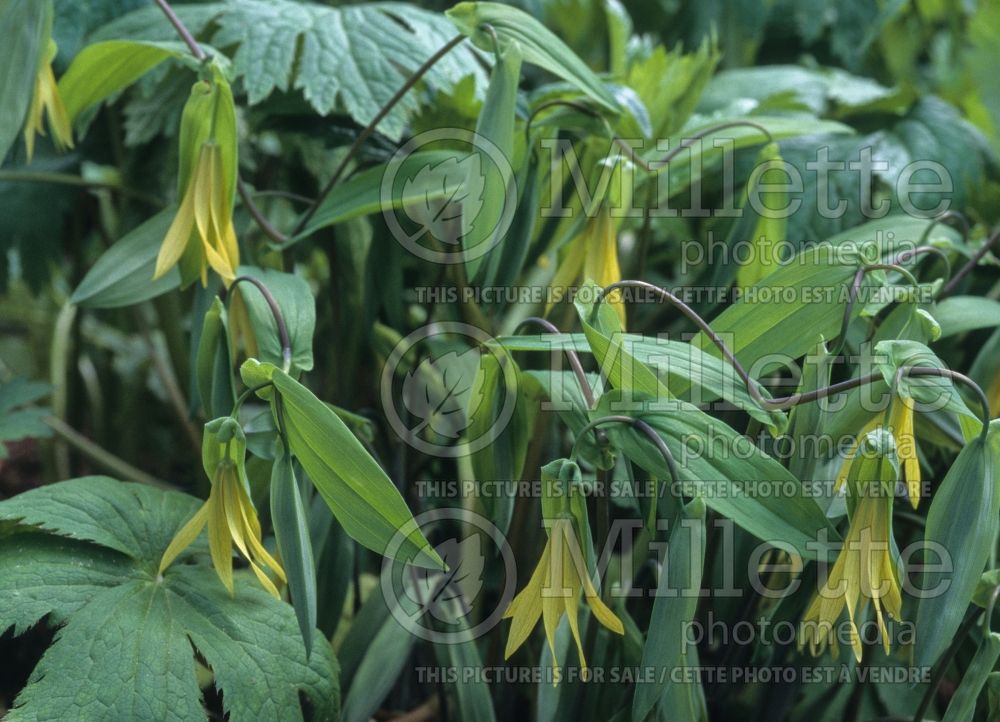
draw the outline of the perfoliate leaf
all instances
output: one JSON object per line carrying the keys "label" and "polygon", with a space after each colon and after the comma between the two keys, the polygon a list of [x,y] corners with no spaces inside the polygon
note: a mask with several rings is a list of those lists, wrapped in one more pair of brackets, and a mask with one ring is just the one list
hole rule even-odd
{"label": "perfoliate leaf", "polygon": [[182,42],[142,42],[122,40],[96,43],[88,46],[77,55],[59,82],[59,91],[63,98],[71,123],[87,109],[127,87],[167,58],[187,57],[188,51]]}
{"label": "perfoliate leaf", "polygon": [[968,443],[955,460],[934,494],[928,514],[925,535],[926,547],[938,557],[946,555],[950,562],[950,571],[943,571],[939,568],[944,560],[931,557],[932,571],[925,572],[921,585],[924,594],[920,600],[916,620],[916,643],[914,665],[932,666],[950,643],[969,605],[988,560],[996,537],[1000,507],[1000,492],[997,473],[1000,468],[1000,421],[993,421],[985,440],[980,435]]}
{"label": "perfoliate leaf", "polygon": [[380,554],[393,554],[390,544],[394,544],[396,557],[419,566],[442,568],[442,561],[415,525],[403,532],[412,517],[403,499],[390,479],[336,414],[304,387],[282,371],[275,369],[272,374],[274,386],[280,397],[279,423],[283,423],[292,453],[299,461],[310,479],[348,534],[362,545]]}
{"label": "perfoliate leaf", "polygon": [[0,70],[0,163],[20,132],[33,96],[38,66],[47,44],[53,18],[52,0],[1,0],[0,5],[0,47],[4,47],[4,61]]}
{"label": "perfoliate leaf", "polygon": [[493,50],[492,35],[484,29],[487,25],[494,31],[501,45],[514,41],[520,45],[524,61],[537,65],[570,82],[606,110],[617,113],[620,109],[614,98],[582,60],[561,40],[532,16],[515,7],[492,2],[462,2],[447,11],[448,16],[459,30],[467,35],[483,50]]}
{"label": "perfoliate leaf", "polygon": [[181,279],[179,269],[175,267],[156,280],[152,279],[160,244],[171,223],[174,213],[165,209],[128,233],[106,251],[90,269],[73,293],[71,303],[91,308],[113,308],[135,304],[155,297],[179,287]]}

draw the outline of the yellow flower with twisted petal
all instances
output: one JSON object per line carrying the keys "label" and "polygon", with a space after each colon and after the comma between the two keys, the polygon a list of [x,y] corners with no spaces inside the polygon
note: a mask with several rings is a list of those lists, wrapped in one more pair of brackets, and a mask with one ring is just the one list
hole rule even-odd
{"label": "yellow flower with twisted petal", "polygon": [[280,597],[275,585],[263,568],[268,568],[283,584],[287,580],[281,566],[264,547],[261,540],[262,532],[258,517],[248,492],[248,484],[244,465],[246,442],[242,429],[234,419],[227,417],[207,423],[203,444],[203,465],[212,482],[209,499],[178,532],[164,553],[159,566],[159,573],[163,574],[177,556],[193,543],[207,525],[210,556],[218,576],[231,594],[234,590],[233,573],[233,545],[246,560],[262,585],[275,597]]}
{"label": "yellow flower with twisted petal", "polygon": [[153,278],[159,278],[179,264],[183,286],[199,279],[203,286],[207,285],[209,268],[214,269],[228,286],[235,277],[239,261],[239,250],[232,220],[232,215],[237,179],[237,138],[235,110],[230,87],[219,71],[209,80],[201,80],[194,84],[182,115],[180,134],[178,185],[180,200],[175,216],[164,238],[157,257]]}
{"label": "yellow flower with twisted petal", "polygon": [[869,604],[873,604],[886,655],[890,650],[890,641],[885,616],[901,619],[901,595],[892,548],[891,520],[894,488],[898,475],[895,464],[896,444],[884,429],[876,429],[863,437],[852,461],[848,482],[851,505],[849,529],[840,552],[825,583],[821,586],[804,615],[799,643],[800,650],[807,645],[814,656],[822,653],[828,643],[836,650],[837,644],[836,625],[846,606],[850,628],[850,642],[856,659],[861,662],[862,646],[858,627],[859,619]]}
{"label": "yellow flower with twisted petal", "polygon": [[74,146],[70,120],[58,88],[52,68],[52,62],[57,53],[56,45],[50,38],[44,55],[40,60],[36,75],[33,97],[29,107],[23,131],[28,161],[32,160],[36,135],[46,135],[43,119],[46,115],[56,149],[63,151]]}
{"label": "yellow flower with twisted petal", "polygon": [[575,463],[559,460],[543,468],[543,483],[548,489],[550,484],[561,483],[566,492],[543,500],[543,516],[549,520],[548,538],[540,559],[527,585],[513,600],[503,616],[512,619],[504,656],[508,660],[527,639],[541,618],[554,665],[559,666],[555,644],[555,633],[561,618],[565,615],[579,655],[581,666],[585,672],[587,668],[578,622],[579,600],[582,593],[595,618],[605,627],[618,634],[625,634],[622,622],[601,599],[590,577],[576,526],[586,512],[580,496],[570,489],[572,476],[580,473]]}

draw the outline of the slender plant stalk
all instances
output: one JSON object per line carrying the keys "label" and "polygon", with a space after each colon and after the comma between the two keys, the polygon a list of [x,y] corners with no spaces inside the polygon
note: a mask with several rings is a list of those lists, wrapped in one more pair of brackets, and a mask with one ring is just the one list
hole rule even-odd
{"label": "slender plant stalk", "polygon": [[[588,409],[592,409],[595,401],[592,389],[588,381],[578,355],[573,348],[565,348],[564,352],[577,380]],[[561,331],[551,322],[543,318],[531,316],[524,319],[514,329],[515,334],[524,326],[532,324],[542,327],[550,334],[561,335]]]}
{"label": "slender plant stalk", "polygon": [[232,289],[242,282],[249,283],[257,288],[264,298],[271,312],[276,324],[282,349],[283,369],[287,373],[291,367],[292,355],[291,342],[286,322],[276,300],[263,282],[256,278],[244,275],[236,277],[233,282]]}
{"label": "slender plant stalk", "polygon": [[165,489],[178,489],[175,485],[153,476],[130,464],[92,441],[55,416],[50,416],[45,419],[46,424],[56,433],[59,438],[67,443],[107,470],[119,476],[124,480],[134,481]]}
{"label": "slender plant stalk", "polygon": [[76,175],[67,173],[36,171],[6,170],[0,170],[0,181],[57,184],[97,190],[110,190],[135,199],[154,207],[161,208],[165,205],[163,201],[156,197],[124,186],[119,183],[89,180]]}
{"label": "slender plant stalk", "polygon": [[292,237],[299,235],[305,228],[324,200],[341,179],[350,163],[366,140],[371,136],[377,126],[416,83],[438,62],[466,38],[460,33],[451,39],[410,75],[404,83],[359,134],[312,205],[304,213],[294,228]]}

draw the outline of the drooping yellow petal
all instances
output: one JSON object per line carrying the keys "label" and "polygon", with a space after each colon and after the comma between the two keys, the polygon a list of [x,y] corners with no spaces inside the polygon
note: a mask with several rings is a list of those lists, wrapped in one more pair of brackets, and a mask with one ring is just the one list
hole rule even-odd
{"label": "drooping yellow petal", "polygon": [[154,281],[165,274],[179,262],[189,243],[194,229],[194,189],[192,185],[185,194],[174,218],[165,236],[158,253],[153,277]]}
{"label": "drooping yellow petal", "polygon": [[861,440],[869,433],[882,425],[883,414],[878,414],[867,424],[862,429],[855,438],[842,463],[839,469],[834,486],[834,492],[839,491],[846,481],[849,474],[851,465],[858,451]]}
{"label": "drooping yellow petal", "polygon": [[542,556],[527,585],[513,600],[502,617],[512,619],[505,650],[505,660],[509,658],[523,643],[530,636],[542,614],[542,587],[549,570],[550,548],[548,542],[543,550]]}
{"label": "drooping yellow petal", "polygon": [[209,545],[212,561],[218,575],[231,595],[234,591],[232,565],[232,539],[230,535],[224,506],[223,495],[220,483],[216,482],[213,486],[207,505],[209,509],[208,527]]}
{"label": "drooping yellow petal", "polygon": [[[592,280],[603,288],[622,279],[618,257],[616,228],[608,207],[602,207],[595,218],[590,221],[584,235],[586,239],[585,258],[583,272],[584,278]],[[624,305],[620,291],[614,291],[607,297],[607,302],[611,304],[618,315],[623,330],[626,323]]]}
{"label": "drooping yellow petal", "polygon": [[23,132],[29,163],[33,156],[35,135],[46,135],[42,116],[47,115],[56,148],[60,151],[73,147],[72,130],[67,111],[60,95],[51,64],[57,52],[56,44],[50,39],[46,52],[40,61],[36,74],[33,94],[27,115]]}
{"label": "drooping yellow petal", "polygon": [[921,489],[921,477],[914,433],[914,411],[911,399],[901,395],[895,401],[890,421],[890,428],[895,438],[899,457],[903,464],[903,471],[911,504],[915,509],[919,505]]}
{"label": "drooping yellow petal", "polygon": [[208,505],[204,503],[176,534],[163,554],[158,570],[158,574],[162,574],[165,570],[175,560],[177,556],[193,543],[204,527],[208,519]]}
{"label": "drooping yellow petal", "polygon": [[890,523],[892,499],[888,496],[862,496],[857,502],[846,538],[826,584],[821,587],[805,613],[799,643],[800,650],[807,642],[813,655],[821,653],[828,642],[835,642],[834,625],[839,621],[843,608],[847,608],[851,645],[855,657],[860,663],[862,656],[862,644],[856,621],[870,601],[873,605],[885,648],[888,654],[890,641],[883,611],[896,620],[901,616],[901,595],[891,554]]}

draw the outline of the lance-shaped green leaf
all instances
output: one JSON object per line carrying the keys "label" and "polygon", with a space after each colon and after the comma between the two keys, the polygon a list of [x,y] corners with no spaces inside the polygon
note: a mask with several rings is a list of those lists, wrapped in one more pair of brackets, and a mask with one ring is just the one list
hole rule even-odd
{"label": "lance-shaped green leaf", "polygon": [[[313,368],[313,340],[316,318],[315,302],[308,282],[303,278],[294,274],[253,266],[239,266],[236,275],[252,277],[264,286],[275,302],[285,324],[291,349],[291,367],[296,370],[307,371]],[[280,367],[284,363],[281,337],[273,310],[263,292],[252,282],[240,281],[231,291],[233,295],[238,294],[246,309],[252,335],[252,355],[261,361],[272,363]]]}
{"label": "lance-shaped green leaf", "polygon": [[[690,395],[684,397],[694,403],[706,403],[721,398],[746,412],[752,417],[771,427],[781,428],[786,418],[782,412],[765,410],[750,396],[745,385],[728,363],[687,343],[670,339],[629,334],[618,334],[617,341],[620,348],[638,362],[653,369],[668,389],[679,387],[686,389]],[[496,340],[510,351],[557,352],[565,350],[593,353],[585,334],[544,334],[534,335],[502,336]],[[608,338],[608,348],[616,347]],[[762,390],[765,396],[770,396],[766,390]]]}
{"label": "lance-shaped green leaf", "polygon": [[[942,722],[972,722],[975,715],[977,699],[991,674],[996,668],[1000,655],[1000,634],[990,633],[983,639],[977,652],[965,670],[958,688],[951,699]],[[994,719],[992,713],[989,718]]]}
{"label": "lance-shaped green leaf", "polygon": [[933,553],[922,581],[922,593],[916,619],[915,666],[931,666],[952,640],[969,605],[988,560],[996,537],[1000,504],[997,473],[1000,466],[1000,421],[992,421],[986,438],[977,436],[960,452],[934,494],[928,514],[924,540],[926,549]]}
{"label": "lance-shaped green leaf", "polygon": [[687,626],[694,618],[700,596],[706,540],[705,504],[697,498],[687,506],[670,531],[667,552],[654,600],[642,655],[641,668],[654,670],[656,683],[636,684],[631,716],[632,722],[643,722],[661,697],[672,687],[671,676],[677,667],[683,665],[688,651]]}
{"label": "lance-shaped green leaf", "polygon": [[514,153],[514,131],[518,85],[521,71],[521,47],[515,40],[498,49],[493,71],[476,127],[476,146],[474,150],[480,157],[479,170],[483,175],[482,203],[473,203],[474,213],[466,213],[463,206],[462,223],[463,235],[462,239],[467,277],[473,282],[487,287],[493,284],[503,249],[500,244],[511,222],[517,199],[517,191],[513,169]]}
{"label": "lance-shaped green leaf", "polygon": [[[783,466],[725,423],[682,401],[672,400],[665,403],[639,394],[628,396],[616,389],[604,394],[597,404],[593,417],[623,414],[644,420],[662,438],[674,457],[680,479],[691,495],[700,495],[709,506],[766,542],[809,559],[825,558],[830,545],[820,539],[820,530],[826,530],[827,537],[835,542],[838,537],[814,498],[808,497],[801,483]],[[604,428],[614,446],[656,479],[670,480],[671,470],[655,445],[643,434],[626,424],[608,424]]]}
{"label": "lance-shaped green leaf", "polygon": [[[820,245],[805,251],[752,287],[747,295],[711,321],[712,329],[723,338],[741,362],[756,377],[767,369],[750,368],[763,356],[799,358],[808,352],[822,338],[833,339],[839,334],[848,297],[846,290],[859,265],[859,258],[850,251],[839,251],[830,245]],[[722,356],[707,336],[700,332],[692,341],[694,345],[716,356]]]}
{"label": "lance-shaped green leaf", "polygon": [[280,450],[273,463],[270,486],[270,503],[272,522],[282,565],[286,575],[300,631],[304,640],[307,656],[312,652],[314,630],[317,625],[317,598],[316,571],[308,522],[302,502],[291,458],[284,450],[282,444]]}
{"label": "lance-shaped green leaf", "polygon": [[571,83],[590,98],[604,108],[613,112],[619,112],[619,105],[601,82],[579,57],[561,40],[533,17],[518,8],[493,2],[462,2],[448,10],[446,14],[461,32],[467,35],[479,47],[485,50],[494,50],[493,32],[501,46],[515,40],[521,47],[524,61],[541,67]]}
{"label": "lance-shaped green leaf", "polygon": [[235,401],[234,396],[228,344],[225,338],[227,318],[224,303],[216,296],[205,314],[196,355],[196,370],[197,388],[205,415],[209,418],[217,418],[231,413]]}
{"label": "lance-shaped green leaf", "polygon": [[[401,209],[408,205],[434,203],[454,198],[467,180],[462,173],[454,172],[463,153],[453,150],[425,150],[412,153],[399,160],[376,166],[361,172],[338,184],[324,199],[303,230],[282,247],[301,241],[323,228],[361,216]],[[390,182],[386,182],[387,174],[391,174]]]}
{"label": "lance-shaped green leaf", "polygon": [[307,389],[282,371],[274,369],[270,377],[280,397],[279,428],[283,424],[291,451],[347,533],[360,544],[380,554],[386,554],[391,545],[396,548],[395,557],[422,566],[441,569],[443,562],[412,521],[412,516],[399,492],[385,473],[335,413]]}
{"label": "lance-shaped green leaf", "polygon": [[944,299],[930,308],[931,314],[940,325],[942,337],[946,337],[959,334],[978,329],[1000,326],[1000,302],[990,298],[974,296],[955,296]]}
{"label": "lance-shaped green leaf", "polygon": [[484,494],[482,498],[488,517],[505,533],[513,510],[514,497],[509,495],[504,487],[507,483],[521,479],[533,419],[528,406],[520,391],[520,371],[512,356],[501,348],[495,353],[482,354],[469,399],[475,405],[467,410],[469,425],[465,433],[467,438],[476,444],[476,450],[471,454],[470,461],[477,482],[494,485],[495,493]]}
{"label": "lance-shaped green leaf", "polygon": [[157,214],[128,233],[103,253],[87,273],[71,296],[71,303],[90,308],[114,308],[131,305],[156,297],[179,287],[181,279],[179,270],[175,267],[156,280],[152,279],[159,247],[172,220],[173,210],[166,210]]}
{"label": "lance-shaped green leaf", "polygon": [[782,173],[784,172],[778,143],[770,142],[759,152],[756,165],[747,183],[748,193],[754,193],[756,204],[748,198],[743,211],[747,211],[746,205],[750,205],[750,211],[758,217],[749,239],[750,251],[749,261],[739,267],[737,274],[737,284],[741,289],[753,286],[777,268],[779,244],[785,241],[787,218],[784,214],[787,203],[787,192],[773,188],[784,189]]}
{"label": "lance-shaped green leaf", "polygon": [[163,42],[114,40],[95,43],[86,47],[76,56],[59,82],[59,89],[71,123],[84,111],[127,87],[168,58],[183,58],[190,54],[181,42]]}
{"label": "lance-shaped green leaf", "polygon": [[0,163],[6,155],[21,129],[34,94],[36,78],[39,62],[47,45],[53,18],[53,8],[51,0],[0,0],[0,47],[4,48],[4,60],[0,68]]}

